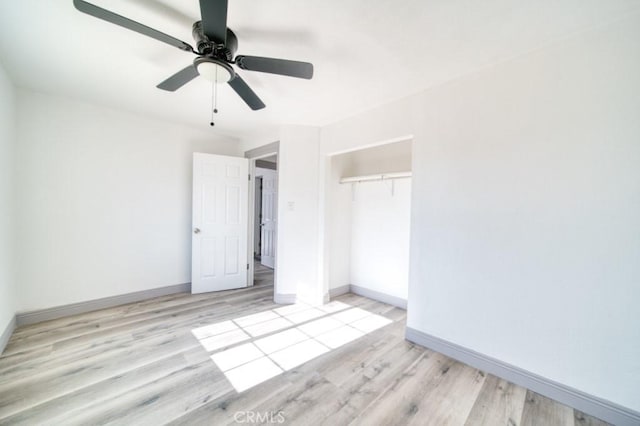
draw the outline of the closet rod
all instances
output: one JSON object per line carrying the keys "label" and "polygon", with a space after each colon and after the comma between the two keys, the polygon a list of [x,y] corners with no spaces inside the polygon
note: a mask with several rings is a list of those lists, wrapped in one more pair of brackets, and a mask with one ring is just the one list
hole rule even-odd
{"label": "closet rod", "polygon": [[412,176],[412,172],[397,172],[395,173],[388,173],[372,175],[358,176],[341,178],[340,181],[341,184],[362,182],[371,181],[376,181],[396,179],[406,178],[410,178]]}

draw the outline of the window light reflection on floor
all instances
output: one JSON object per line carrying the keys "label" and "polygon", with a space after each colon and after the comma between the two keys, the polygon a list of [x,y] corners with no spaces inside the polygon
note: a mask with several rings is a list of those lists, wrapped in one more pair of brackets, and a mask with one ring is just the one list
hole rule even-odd
{"label": "window light reflection on floor", "polygon": [[338,301],[315,307],[303,304],[290,305],[193,329],[192,333],[207,351],[213,353],[211,358],[238,392],[243,391],[361,337],[366,334],[392,323],[390,319]]}

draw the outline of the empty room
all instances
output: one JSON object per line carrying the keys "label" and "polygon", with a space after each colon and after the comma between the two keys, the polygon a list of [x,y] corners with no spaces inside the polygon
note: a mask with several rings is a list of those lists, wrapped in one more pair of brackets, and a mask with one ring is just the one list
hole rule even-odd
{"label": "empty room", "polygon": [[371,0],[312,2],[285,0],[21,0],[0,4],[0,425],[221,425],[254,424],[315,425],[592,425],[640,426],[640,0],[551,1]]}

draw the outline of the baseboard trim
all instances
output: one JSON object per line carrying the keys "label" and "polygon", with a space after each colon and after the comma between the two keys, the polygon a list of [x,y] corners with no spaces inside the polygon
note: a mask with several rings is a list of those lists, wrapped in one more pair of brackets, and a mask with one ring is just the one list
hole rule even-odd
{"label": "baseboard trim", "polygon": [[0,336],[0,355],[2,354],[8,343],[11,337],[11,336],[17,325],[16,316],[14,315],[7,325],[6,327]]}
{"label": "baseboard trim", "polygon": [[344,294],[351,292],[351,286],[349,284],[338,287],[330,289],[328,294],[330,298],[337,297]]}
{"label": "baseboard trim", "polygon": [[407,309],[407,300],[394,296],[393,296],[373,290],[351,284],[350,287],[350,292],[375,300],[395,306],[402,309]]}
{"label": "baseboard trim", "polygon": [[527,388],[535,392],[558,401],[600,419],[619,426],[631,426],[640,424],[640,413],[606,400],[590,395],[578,390],[543,377],[520,368],[439,338],[407,327],[405,336],[407,340],[436,351],[476,368]]}
{"label": "baseboard trim", "polygon": [[66,305],[39,310],[17,313],[16,318],[17,326],[32,324],[36,323],[89,312],[121,305],[136,302],[162,296],[180,293],[187,293],[191,291],[191,283],[180,284],[135,292],[98,299]]}
{"label": "baseboard trim", "polygon": [[297,295],[295,294],[282,294],[274,293],[274,302],[278,304],[295,304],[297,301]]}

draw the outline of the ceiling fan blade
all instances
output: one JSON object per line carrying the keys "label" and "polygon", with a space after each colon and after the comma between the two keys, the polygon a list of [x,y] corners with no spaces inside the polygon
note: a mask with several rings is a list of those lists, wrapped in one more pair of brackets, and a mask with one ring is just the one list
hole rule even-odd
{"label": "ceiling fan blade", "polygon": [[279,59],[251,56],[238,55],[235,60],[238,67],[245,70],[256,71],[307,79],[312,79],[314,69],[311,63]]}
{"label": "ceiling fan blade", "polygon": [[226,44],[227,26],[227,18],[228,0],[200,0],[200,5],[202,25],[204,34],[212,41],[219,44]]}
{"label": "ceiling fan blade", "polygon": [[194,51],[190,45],[180,40],[166,34],[144,25],[112,12],[89,3],[82,0],[74,0],[73,2],[76,9],[84,13],[114,24],[150,37],[185,51],[192,52]]}
{"label": "ceiling fan blade", "polygon": [[194,65],[190,65],[167,79],[161,83],[157,85],[157,88],[164,90],[173,92],[180,88],[192,80],[199,75],[198,71]]}
{"label": "ceiling fan blade", "polygon": [[265,105],[260,99],[240,76],[237,73],[234,78],[227,83],[236,91],[236,92],[247,104],[252,110],[258,110],[266,107]]}

